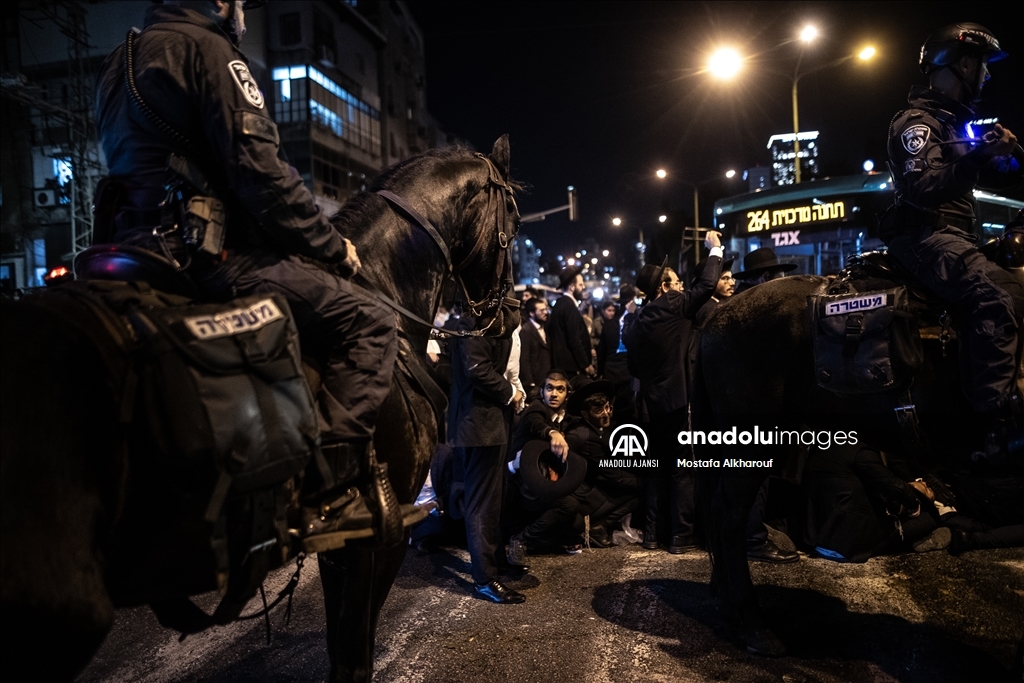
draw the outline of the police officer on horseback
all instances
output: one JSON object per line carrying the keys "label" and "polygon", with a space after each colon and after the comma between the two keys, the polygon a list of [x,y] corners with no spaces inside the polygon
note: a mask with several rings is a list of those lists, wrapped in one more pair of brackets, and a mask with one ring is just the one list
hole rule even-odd
{"label": "police officer on horseback", "polygon": [[1021,409],[1016,362],[1019,311],[1015,311],[1014,298],[1021,298],[1020,286],[1008,272],[989,260],[976,248],[974,188],[995,172],[1008,170],[1019,177],[1020,161],[1009,158],[1019,147],[1013,132],[998,124],[980,140],[974,140],[968,124],[976,117],[972,108],[989,76],[988,65],[1007,56],[992,33],[978,24],[962,23],[943,27],[931,35],[921,48],[920,67],[929,78],[929,87],[913,86],[908,97],[909,108],[898,113],[890,123],[888,149],[890,168],[896,189],[895,201],[882,225],[882,238],[889,244],[889,253],[933,293],[953,307],[962,324],[961,348],[965,390],[975,409],[986,422],[985,456],[994,459],[1005,453],[1006,428]]}
{"label": "police officer on horseback", "polygon": [[245,32],[244,11],[263,2],[235,0],[170,0],[147,9],[144,30],[130,35],[104,62],[97,84],[98,125],[110,173],[96,194],[97,239],[156,252],[190,280],[203,298],[220,299],[275,291],[287,299],[299,331],[303,352],[319,359],[323,386],[318,399],[323,456],[308,468],[303,486],[301,519],[294,520],[304,537],[337,540],[373,535],[390,543],[402,537],[402,517],[384,467],[376,464],[371,444],[377,411],[390,391],[396,352],[395,315],[346,281],[361,267],[354,246],[333,228],[294,168],[282,159],[279,134],[238,44]]}

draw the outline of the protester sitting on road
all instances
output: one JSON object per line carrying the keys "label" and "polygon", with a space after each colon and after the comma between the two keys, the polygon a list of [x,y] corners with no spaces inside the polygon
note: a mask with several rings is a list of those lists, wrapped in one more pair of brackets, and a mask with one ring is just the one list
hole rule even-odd
{"label": "protester sitting on road", "polygon": [[[575,551],[583,525],[577,525],[580,501],[571,494],[552,501],[538,500],[528,491],[524,491],[521,478],[515,477],[520,496],[518,502],[509,504],[513,509],[508,511],[510,516],[520,518],[519,531],[509,538],[508,560],[514,564],[524,564],[529,549],[544,547],[558,547],[568,545]],[[565,461],[570,448],[563,433],[569,421],[566,415],[565,404],[569,391],[568,379],[561,370],[552,370],[545,376],[540,398],[532,401],[522,415],[512,437],[512,460],[508,465],[509,471],[515,475],[520,469],[520,459],[524,448],[529,441],[540,440],[548,442],[551,454]]]}
{"label": "protester sitting on road", "polygon": [[922,501],[927,502],[916,490],[887,467],[885,459],[878,449],[862,443],[857,445],[836,446],[819,452],[807,462],[803,475],[803,483],[808,501],[806,525],[806,541],[824,558],[845,562],[864,562],[872,556],[909,550],[911,544],[928,535],[935,527],[935,520],[927,514],[922,514]]}
{"label": "protester sitting on road", "polygon": [[606,436],[612,424],[613,408],[610,400],[611,384],[605,380],[595,381],[579,377],[569,401],[568,410],[572,415],[579,415],[581,419],[572,422],[567,431],[566,438],[572,451],[582,455],[587,462],[586,483],[577,490],[577,498],[584,502],[582,507],[590,516],[590,543],[601,547],[611,547],[613,532],[620,527],[624,517],[640,509],[643,484],[639,477],[630,469],[602,466],[601,461],[611,458]]}

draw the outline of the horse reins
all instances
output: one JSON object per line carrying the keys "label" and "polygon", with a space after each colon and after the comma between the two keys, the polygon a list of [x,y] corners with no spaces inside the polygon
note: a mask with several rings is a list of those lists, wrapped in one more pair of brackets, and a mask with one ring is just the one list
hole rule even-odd
{"label": "horse reins", "polygon": [[[499,200],[494,212],[495,231],[499,247],[505,253],[494,275],[495,279],[486,296],[479,301],[473,301],[468,292],[462,273],[478,255],[487,240],[486,230],[479,231],[473,247],[458,266],[453,266],[451,251],[436,228],[421,214],[400,196],[388,190],[377,190],[376,194],[386,201],[391,208],[413,225],[419,226],[432,238],[444,257],[448,276],[453,277],[461,289],[469,312],[476,318],[506,303],[518,302],[507,297],[513,287],[512,274],[511,242],[514,235],[514,225],[510,225],[509,212],[502,209],[510,199],[514,202],[510,185],[502,179],[492,161],[482,153],[475,154],[488,165],[488,201],[485,215],[491,212],[492,201]],[[442,336],[470,337],[485,335],[498,319],[498,314],[481,330],[465,331],[444,329],[428,322],[375,289],[371,293],[387,305],[412,321],[435,330]]]}

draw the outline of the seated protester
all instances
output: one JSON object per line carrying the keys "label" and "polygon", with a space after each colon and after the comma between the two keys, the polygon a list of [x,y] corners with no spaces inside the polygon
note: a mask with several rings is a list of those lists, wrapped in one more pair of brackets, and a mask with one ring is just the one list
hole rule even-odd
{"label": "seated protester", "polygon": [[880,451],[865,444],[831,447],[808,459],[803,476],[803,484],[807,493],[806,541],[824,557],[843,562],[864,562],[872,556],[906,550],[915,542],[931,533],[935,527],[935,520],[928,514],[922,514],[922,502],[925,498],[888,468]]}
{"label": "seated protester", "polygon": [[[552,501],[537,500],[527,491],[521,490],[519,505],[524,513],[520,516],[530,521],[516,525],[522,530],[510,536],[508,554],[509,563],[519,565],[525,564],[527,549],[542,546],[568,546],[575,551],[582,528],[582,519],[579,514],[579,501],[571,494]],[[553,454],[564,461],[568,457],[569,447],[562,431],[568,422],[564,405],[569,391],[569,381],[561,370],[551,370],[544,379],[540,397],[532,402],[521,415],[513,434],[511,451],[514,459],[507,465],[511,473],[516,474],[519,468],[522,451],[528,442],[536,440],[547,441]],[[557,477],[553,470],[551,476]]]}
{"label": "seated protester", "polygon": [[583,503],[583,508],[590,516],[590,542],[600,547],[612,546],[612,535],[625,516],[639,509],[641,503],[642,481],[633,471],[621,468],[602,467],[599,461],[611,458],[606,436],[612,424],[611,383],[605,380],[595,381],[582,377],[577,379],[576,387],[569,401],[568,410],[572,415],[582,417],[567,428],[566,437],[571,451],[583,456],[587,463],[586,483],[575,494]]}

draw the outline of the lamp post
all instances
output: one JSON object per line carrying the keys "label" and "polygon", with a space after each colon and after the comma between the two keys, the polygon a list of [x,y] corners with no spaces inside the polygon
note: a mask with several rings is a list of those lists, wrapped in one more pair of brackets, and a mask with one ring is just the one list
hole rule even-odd
{"label": "lamp post", "polygon": [[[851,54],[801,73],[800,68],[804,51],[800,50],[794,70],[792,84],[792,102],[794,169],[794,184],[799,184],[801,180],[801,173],[799,137],[798,96],[798,83],[803,76],[842,64],[856,57],[864,61],[870,60],[874,56],[876,51],[873,47],[865,47],[858,53]],[[808,25],[801,31],[800,40],[805,44],[812,42],[819,34],[813,26]]]}
{"label": "lamp post", "polygon": [[[694,221],[693,231],[695,239],[699,240],[700,232],[702,230],[699,225],[699,188],[709,183],[716,181],[721,180],[723,176],[714,176],[698,182],[693,182],[680,179],[673,179],[678,182],[691,187],[693,191]],[[682,268],[685,250],[686,234],[685,226],[682,231],[680,246],[680,272]],[[731,169],[723,174],[725,179],[733,179],[736,175],[736,171]],[[663,170],[659,169],[657,175],[660,179],[665,179],[668,173]],[[696,262],[699,263],[700,257],[700,253],[698,248],[696,255]],[[665,216],[660,216],[659,221],[664,222]]]}

